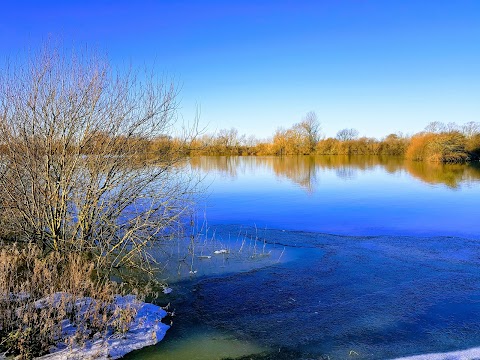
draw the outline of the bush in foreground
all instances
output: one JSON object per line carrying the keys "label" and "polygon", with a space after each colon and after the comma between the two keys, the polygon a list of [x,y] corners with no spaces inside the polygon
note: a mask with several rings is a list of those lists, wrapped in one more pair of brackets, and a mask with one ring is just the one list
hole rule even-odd
{"label": "bush in foreground", "polygon": [[136,73],[130,70],[114,70],[107,60],[86,51],[78,53],[47,46],[42,50],[31,54],[2,69],[0,76],[0,210],[3,235],[13,236],[20,241],[36,243],[43,251],[87,253],[94,259],[95,267],[110,270],[126,267],[149,271],[152,263],[148,248],[163,239],[171,237],[182,224],[182,216],[189,208],[189,196],[192,191],[190,180],[181,174],[176,164],[184,157],[179,147],[163,148],[153,163],[145,156],[146,143],[160,136],[167,136],[176,120],[176,91],[172,85],[156,79],[149,73]]}
{"label": "bush in foreground", "polygon": [[121,294],[123,290],[110,279],[125,280],[125,275],[152,275],[157,267],[150,249],[176,236],[182,229],[184,216],[188,213],[194,184],[177,165],[184,157],[183,146],[177,137],[178,146],[157,146],[154,159],[145,153],[153,139],[168,138],[176,119],[176,91],[172,85],[156,79],[153,74],[112,68],[106,59],[87,51],[69,51],[47,44],[42,50],[30,52],[12,63],[3,66],[0,76],[0,237],[6,243],[0,246],[0,349],[27,359],[45,353],[51,345],[62,339],[62,325],[67,318],[75,327],[75,334],[66,340],[78,343],[113,330],[126,331],[131,314],[112,305],[116,294]]}
{"label": "bush in foreground", "polygon": [[[36,245],[31,244],[20,247],[16,245],[3,246],[0,253],[0,352],[16,355],[23,359],[29,359],[47,353],[51,346],[63,341],[69,345],[81,344],[95,336],[100,336],[109,332],[126,332],[135,315],[134,311],[127,309],[121,309],[114,305],[115,295],[123,292],[122,288],[112,281],[98,278],[93,263],[80,254],[76,253],[63,254],[58,252],[51,252],[45,257]],[[65,332],[64,326],[68,323],[74,328],[74,332]]]}

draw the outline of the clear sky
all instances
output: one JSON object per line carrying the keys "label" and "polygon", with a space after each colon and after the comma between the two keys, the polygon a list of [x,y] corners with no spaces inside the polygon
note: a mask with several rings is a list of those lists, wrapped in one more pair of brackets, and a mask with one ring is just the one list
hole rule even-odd
{"label": "clear sky", "polygon": [[309,111],[316,111],[326,136],[334,136],[338,130],[347,127],[357,128],[361,135],[380,137],[398,131],[409,133],[420,131],[430,121],[457,122],[480,121],[480,0],[402,0],[246,1],[133,1],[129,0],[101,1],[24,1],[3,1],[0,16],[0,54],[6,56],[14,55],[27,47],[37,46],[50,35],[61,38],[68,43],[87,44],[107,52],[113,63],[153,64],[159,72],[173,78],[180,87],[181,111],[185,120],[192,120],[197,104],[201,109],[201,122],[208,125],[210,131],[233,127],[244,133],[268,138],[278,126],[288,127],[297,122]]}

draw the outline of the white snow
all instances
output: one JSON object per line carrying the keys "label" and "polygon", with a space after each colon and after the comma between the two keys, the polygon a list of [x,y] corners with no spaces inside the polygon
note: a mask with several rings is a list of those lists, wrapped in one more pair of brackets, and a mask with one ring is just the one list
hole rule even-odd
{"label": "white snow", "polygon": [[[123,308],[129,307],[137,310],[136,315],[128,331],[124,334],[110,334],[105,340],[104,338],[91,340],[82,346],[74,345],[71,349],[64,344],[60,344],[55,348],[52,349],[50,354],[37,358],[43,360],[75,360],[85,359],[89,360],[97,359],[101,360],[106,359],[117,359],[134,350],[155,344],[162,340],[170,326],[161,323],[161,319],[167,315],[166,311],[160,307],[152,304],[139,301],[133,296],[117,296],[115,304]],[[64,333],[71,333],[74,328],[68,323],[63,325]]]}
{"label": "white snow", "polygon": [[477,348],[472,348],[464,350],[450,352],[440,353],[436,353],[424,354],[406,357],[398,358],[394,360],[456,360],[465,360],[480,359],[480,347],[475,347]]}
{"label": "white snow", "polygon": [[218,250],[214,251],[214,254],[227,254],[230,252],[226,249],[220,249],[222,250]]}

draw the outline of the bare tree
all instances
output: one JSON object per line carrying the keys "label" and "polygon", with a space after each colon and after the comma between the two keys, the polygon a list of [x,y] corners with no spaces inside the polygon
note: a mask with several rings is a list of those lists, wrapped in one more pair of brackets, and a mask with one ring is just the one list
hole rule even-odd
{"label": "bare tree", "polygon": [[74,251],[90,254],[102,269],[126,266],[148,270],[151,260],[148,247],[172,235],[182,222],[182,216],[187,212],[192,186],[175,165],[182,159],[181,147],[166,149],[157,162],[147,166],[144,159],[145,143],[153,137],[164,136],[172,131],[172,126],[176,119],[176,91],[172,84],[156,80],[152,74],[116,71],[109,66],[108,61],[86,51],[78,55],[47,45],[44,49],[30,56],[25,63],[19,62],[2,70],[0,81],[0,158],[0,203],[3,226],[18,238],[37,243],[45,250]]}
{"label": "bare tree", "polygon": [[438,121],[432,121],[434,122],[430,122],[425,128],[426,133],[427,132],[434,133],[441,133],[446,131],[447,130],[447,126],[443,123]]}
{"label": "bare tree", "polygon": [[315,112],[310,110],[306,115],[302,121],[296,126],[303,134],[306,138],[307,145],[311,154],[314,151],[317,144],[321,137],[321,125]]}
{"label": "bare tree", "polygon": [[450,122],[445,125],[445,131],[451,133],[456,132],[460,132],[460,127],[454,122]]}
{"label": "bare tree", "polygon": [[359,131],[353,128],[348,129],[348,127],[337,132],[336,138],[341,141],[346,141],[358,139]]}
{"label": "bare tree", "polygon": [[245,135],[239,135],[238,130],[233,127],[229,129],[220,129],[216,137],[216,146],[219,152],[224,153],[232,153],[236,154],[238,152],[238,148],[245,142]]}
{"label": "bare tree", "polygon": [[480,122],[476,122],[472,121],[464,124],[461,128],[461,132],[468,138],[470,138],[474,136],[475,135],[480,133]]}
{"label": "bare tree", "polygon": [[261,142],[254,136],[256,135],[249,135],[245,140],[245,145],[252,148],[256,146],[256,145]]}

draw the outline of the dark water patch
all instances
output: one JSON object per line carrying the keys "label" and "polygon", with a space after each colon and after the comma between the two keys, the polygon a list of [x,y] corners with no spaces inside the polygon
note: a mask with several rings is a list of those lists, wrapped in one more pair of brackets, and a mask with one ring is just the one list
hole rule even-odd
{"label": "dark water patch", "polygon": [[257,354],[253,354],[245,356],[234,358],[225,358],[221,360],[290,360],[294,359],[317,360],[327,360],[328,358],[327,356],[323,357],[320,357],[285,348],[280,348],[274,351],[268,352],[264,352]]}
{"label": "dark water patch", "polygon": [[193,305],[198,318],[211,326],[229,331],[244,339],[253,339],[270,348],[285,347],[320,356],[327,355],[333,358],[345,358],[352,353],[361,358],[377,359],[420,353],[457,350],[480,345],[480,247],[478,241],[451,237],[418,238],[412,237],[343,237],[321,234],[298,232],[266,231],[269,238],[287,245],[306,246],[297,260],[250,272],[199,282]]}

